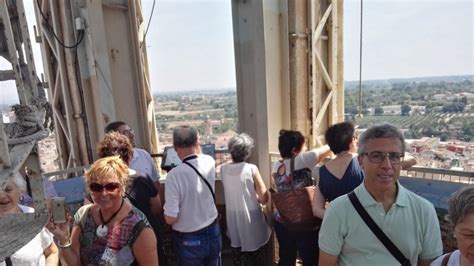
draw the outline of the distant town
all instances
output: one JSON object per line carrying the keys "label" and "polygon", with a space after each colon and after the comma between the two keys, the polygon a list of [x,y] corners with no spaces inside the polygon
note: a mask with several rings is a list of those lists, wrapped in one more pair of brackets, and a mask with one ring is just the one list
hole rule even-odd
{"label": "distant town", "polygon": [[[371,125],[384,122],[392,123],[403,131],[407,139],[408,149],[418,160],[418,166],[474,172],[474,75],[467,76],[455,76],[367,81],[363,81],[362,92],[361,118],[359,114],[358,95],[358,82],[346,82],[345,89],[345,107],[346,119],[354,122],[361,131]],[[162,146],[171,145],[171,131],[174,126],[181,123],[195,125],[206,143],[214,143],[218,149],[225,149],[227,140],[238,130],[238,123],[237,102],[235,89],[224,89],[216,91],[197,91],[154,94],[155,103],[156,121]]]}
{"label": "distant town", "polygon": [[[371,125],[384,122],[392,123],[403,131],[407,139],[408,149],[418,160],[417,166],[474,172],[474,76],[457,76],[367,81],[362,82],[362,100],[359,105],[359,95],[358,82],[345,82],[345,109],[346,119],[355,122],[360,132]],[[236,92],[235,88],[217,90],[159,93],[154,95],[156,122],[160,140],[160,149],[172,144],[171,130],[178,124],[189,124],[195,126],[200,133],[202,142],[215,144],[216,149],[226,149],[228,140],[238,131],[238,116]],[[48,138],[40,142],[40,150],[43,154],[42,167],[47,173],[58,169],[52,163],[57,156],[53,134]],[[15,120],[9,106],[0,106],[4,123]]]}

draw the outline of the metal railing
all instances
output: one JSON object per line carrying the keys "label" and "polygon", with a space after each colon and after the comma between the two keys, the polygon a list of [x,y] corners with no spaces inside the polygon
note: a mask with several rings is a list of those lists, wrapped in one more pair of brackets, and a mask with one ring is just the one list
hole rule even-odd
{"label": "metal railing", "polygon": [[428,179],[435,180],[453,182],[469,184],[474,184],[474,172],[470,172],[455,170],[444,169],[424,167],[414,166],[404,171],[403,170],[401,175],[409,177]]}

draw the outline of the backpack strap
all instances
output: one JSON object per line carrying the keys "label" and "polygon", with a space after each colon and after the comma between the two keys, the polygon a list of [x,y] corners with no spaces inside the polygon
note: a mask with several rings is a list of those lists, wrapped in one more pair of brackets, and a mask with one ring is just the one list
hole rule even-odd
{"label": "backpack strap", "polygon": [[446,254],[443,259],[441,263],[441,266],[447,266],[450,258],[452,254],[452,252],[449,252],[451,253]]}

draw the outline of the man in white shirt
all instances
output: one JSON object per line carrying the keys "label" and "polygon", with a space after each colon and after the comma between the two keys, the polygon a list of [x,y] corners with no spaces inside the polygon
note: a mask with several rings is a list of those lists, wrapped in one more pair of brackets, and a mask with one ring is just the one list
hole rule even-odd
{"label": "man in white shirt", "polygon": [[212,157],[204,154],[199,154],[200,148],[198,141],[197,131],[193,128],[188,126],[178,126],[173,133],[173,146],[183,163],[172,169],[168,174],[166,182],[164,213],[166,222],[172,226],[174,244],[178,265],[221,265],[221,254],[222,242],[219,225],[217,219],[218,215],[215,203],[215,162]]}

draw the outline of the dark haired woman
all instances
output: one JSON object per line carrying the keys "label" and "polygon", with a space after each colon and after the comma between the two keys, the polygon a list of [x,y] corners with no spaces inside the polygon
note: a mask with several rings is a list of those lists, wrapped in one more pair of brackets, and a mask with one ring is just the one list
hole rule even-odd
{"label": "dark haired woman", "polygon": [[[272,163],[272,177],[274,189],[279,192],[287,191],[292,189],[314,185],[314,182],[311,175],[312,170],[321,160],[329,155],[330,151],[328,145],[308,151],[304,151],[305,138],[300,131],[280,130],[279,135],[279,142],[278,146],[282,160],[276,161]],[[274,216],[275,221],[274,223],[276,235],[279,243],[279,256],[280,258],[279,265],[295,265],[297,250],[302,260],[304,266],[309,265],[317,265],[318,258],[317,231],[304,232],[300,233],[290,232],[284,223],[285,222],[276,209]],[[294,178],[291,178],[291,161],[294,160]]]}
{"label": "dark haired woman", "polygon": [[357,158],[357,138],[355,135],[355,128],[353,124],[349,122],[343,122],[334,125],[328,128],[325,134],[325,139],[327,143],[336,157],[320,168],[320,172],[319,183],[316,189],[313,206],[313,214],[317,217],[322,219],[325,212],[325,201],[329,202],[342,195],[349,193],[363,181],[364,175],[363,171],[359,165]]}

